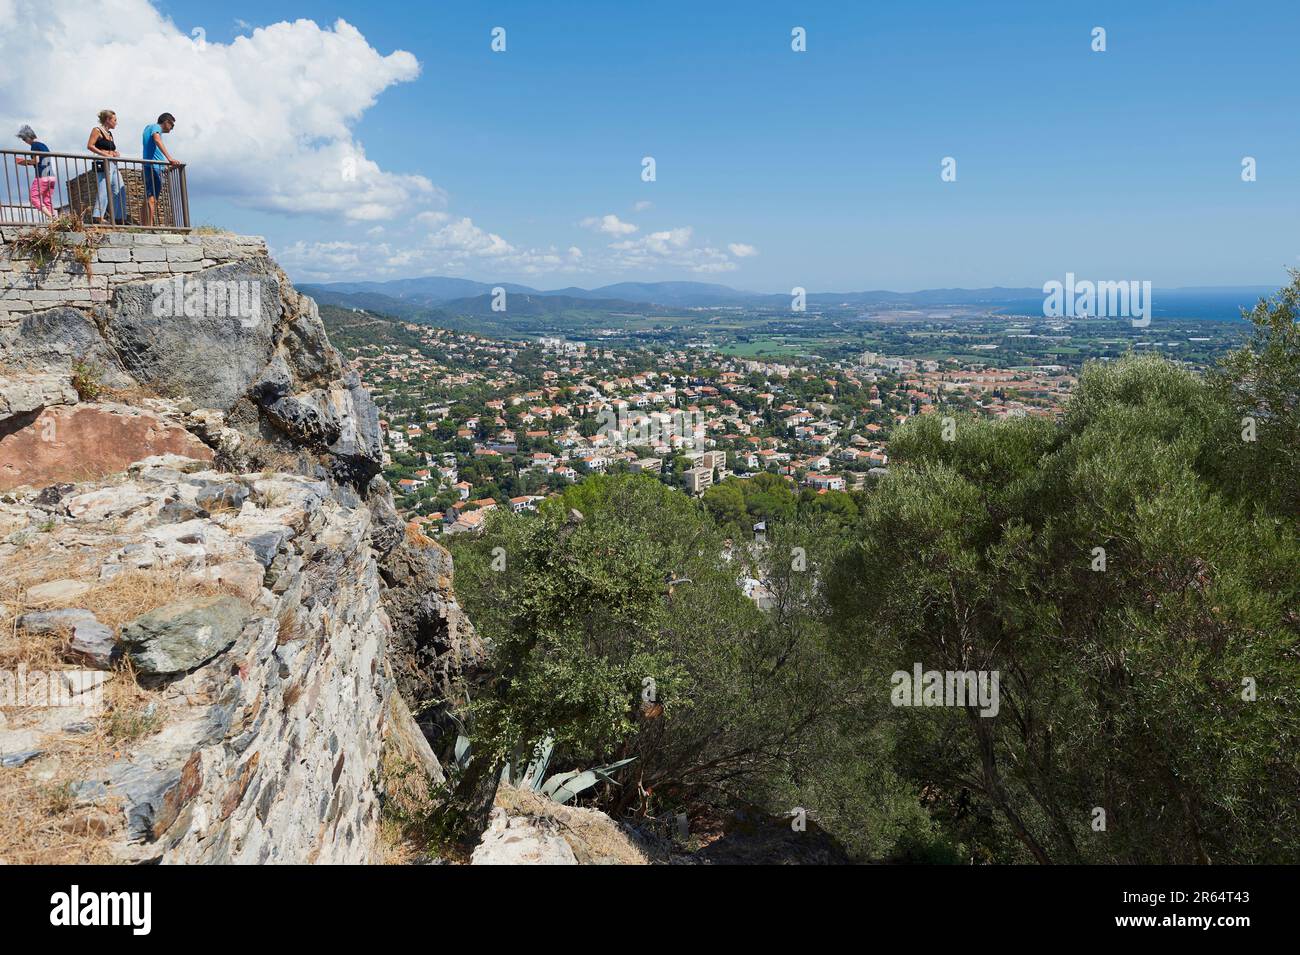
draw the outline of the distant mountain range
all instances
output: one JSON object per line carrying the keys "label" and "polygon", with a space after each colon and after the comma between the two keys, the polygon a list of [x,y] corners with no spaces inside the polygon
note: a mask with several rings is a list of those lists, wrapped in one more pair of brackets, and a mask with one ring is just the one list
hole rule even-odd
{"label": "distant mountain range", "polygon": [[[625,282],[589,289],[571,287],[547,291],[507,282],[489,283],[454,277],[433,276],[380,282],[375,281],[304,284],[299,287],[323,303],[387,313],[399,317],[415,317],[433,310],[454,314],[475,315],[489,313],[493,288],[505,288],[511,313],[551,314],[576,309],[609,312],[633,310],[662,315],[680,308],[788,308],[791,296],[744,291],[718,284],[685,281],[641,283]],[[847,292],[809,292],[805,298],[809,306],[878,308],[893,311],[915,309],[982,309],[1012,314],[1041,314],[1044,297],[1042,289],[993,287],[977,289],[933,289],[910,292],[882,290]],[[1155,316],[1232,320],[1238,318],[1241,309],[1278,290],[1267,286],[1156,288],[1152,296]]]}

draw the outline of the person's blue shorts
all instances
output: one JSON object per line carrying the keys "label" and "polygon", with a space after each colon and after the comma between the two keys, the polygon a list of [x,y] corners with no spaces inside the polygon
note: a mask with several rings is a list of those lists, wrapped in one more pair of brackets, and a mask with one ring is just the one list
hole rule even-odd
{"label": "person's blue shorts", "polygon": [[161,195],[163,177],[157,166],[153,165],[147,165],[144,169],[144,177],[145,193],[147,197],[157,197]]}

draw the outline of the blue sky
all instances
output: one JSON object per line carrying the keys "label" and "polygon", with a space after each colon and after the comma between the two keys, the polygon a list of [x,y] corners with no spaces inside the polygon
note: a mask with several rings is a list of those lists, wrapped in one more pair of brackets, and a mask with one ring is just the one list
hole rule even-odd
{"label": "blue sky", "polygon": [[[398,3],[233,2],[214,5],[174,0],[154,5],[184,33],[201,26],[215,45],[276,21],[307,18],[327,28],[343,17],[383,56],[406,49],[420,62],[419,76],[386,86],[349,127],[367,157],[388,173],[423,177],[439,191],[440,222],[469,220],[519,253],[467,254],[447,238],[426,249],[423,232],[410,233],[399,208],[391,218],[356,223],[333,215],[293,215],[234,198],[194,198],[199,218],[266,235],[309,278],[356,278],[375,270],[373,257],[312,261],[313,242],[386,242],[395,255],[380,278],[434,273],[521,281],[544,287],[629,280],[694,279],[765,291],[1041,284],[1071,271],[1086,277],[1150,279],[1157,285],[1283,284],[1285,266],[1300,267],[1300,86],[1296,74],[1300,3],[1279,2],[735,3]],[[581,222],[610,214],[638,231],[604,235]],[[490,29],[507,29],[507,52],[490,52]],[[807,53],[789,49],[793,26],[807,28]],[[641,157],[656,159],[657,182],[641,182]],[[957,181],[939,180],[944,156],[957,159]],[[1240,180],[1245,155],[1257,159],[1258,181]],[[1106,53],[1090,50],[1094,26],[1106,28]]]}

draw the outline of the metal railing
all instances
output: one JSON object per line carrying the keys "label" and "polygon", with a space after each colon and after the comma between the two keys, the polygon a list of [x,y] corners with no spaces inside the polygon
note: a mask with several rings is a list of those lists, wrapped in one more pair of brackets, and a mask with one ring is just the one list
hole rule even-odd
{"label": "metal railing", "polygon": [[[64,216],[107,228],[140,227],[165,231],[183,231],[191,228],[185,165],[125,158],[105,158],[92,155],[0,149],[0,226],[32,226]],[[146,197],[155,197],[152,224],[143,225]]]}

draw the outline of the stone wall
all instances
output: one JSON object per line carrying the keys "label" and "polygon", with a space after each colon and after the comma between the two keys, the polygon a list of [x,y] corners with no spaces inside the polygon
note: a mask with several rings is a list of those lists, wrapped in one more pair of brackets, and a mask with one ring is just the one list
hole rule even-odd
{"label": "stone wall", "polygon": [[[135,231],[101,230],[92,244],[96,246],[89,275],[66,254],[45,271],[33,271],[26,259],[12,259],[9,247],[16,238],[28,230],[15,227],[0,228],[0,325],[21,313],[62,305],[87,307],[110,301],[110,290],[123,283],[149,281],[194,273],[201,270],[268,255],[263,238],[228,234],[182,234]],[[87,241],[84,233],[72,233],[65,238],[69,246],[81,246]]]}

